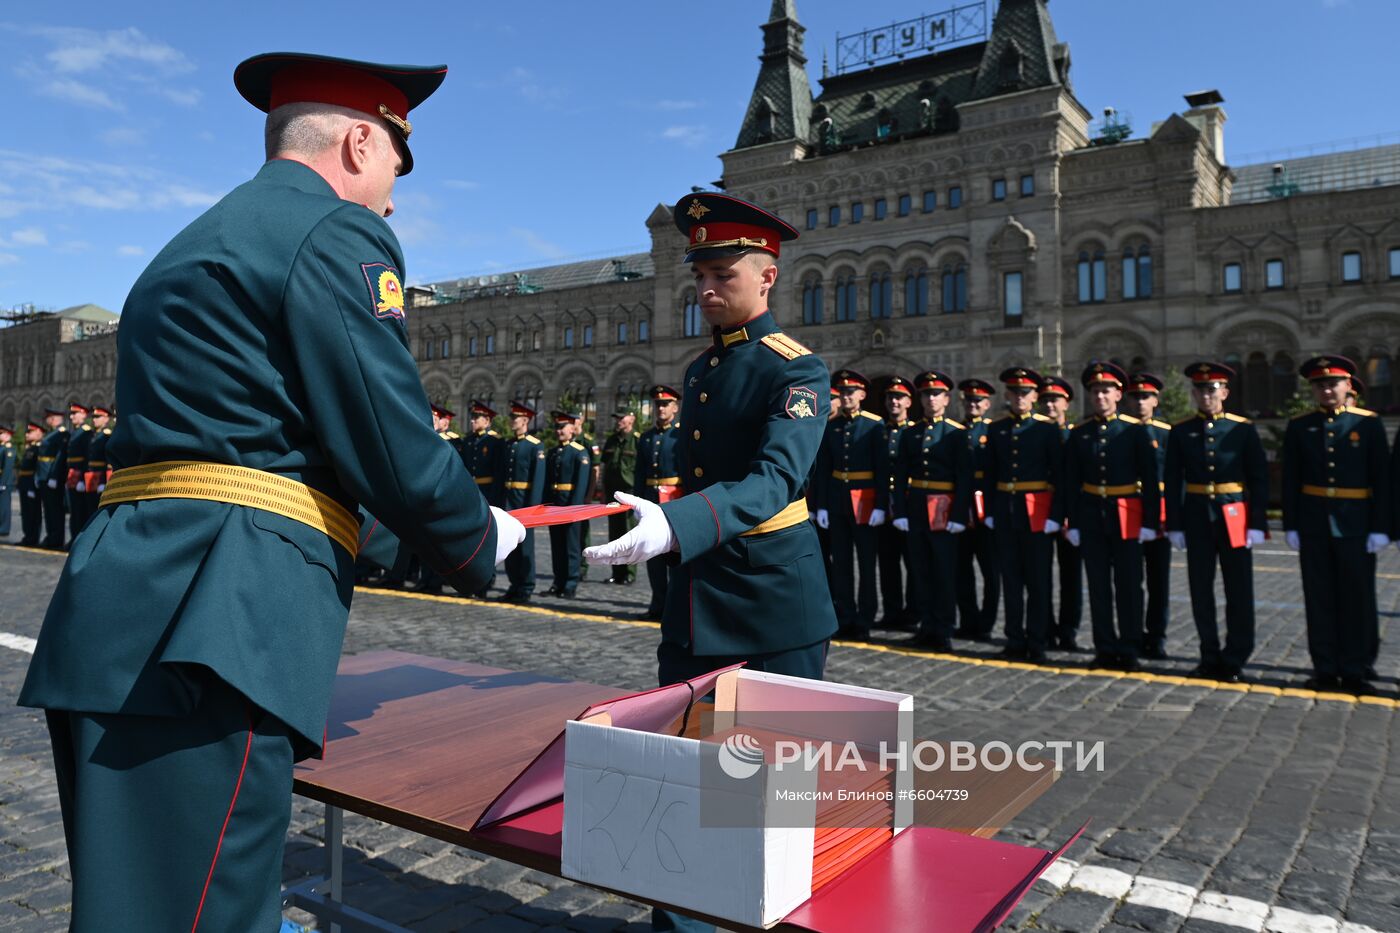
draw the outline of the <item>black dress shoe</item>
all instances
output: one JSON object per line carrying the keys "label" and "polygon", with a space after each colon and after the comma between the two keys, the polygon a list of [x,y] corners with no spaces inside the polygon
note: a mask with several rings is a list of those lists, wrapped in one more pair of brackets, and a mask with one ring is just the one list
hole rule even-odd
{"label": "black dress shoe", "polygon": [[662,617],[662,612],[649,609],[642,612],[635,614],[633,618],[640,621],[660,621]]}
{"label": "black dress shoe", "polygon": [[1217,670],[1216,677],[1217,680],[1228,683],[1239,683],[1242,678],[1242,673],[1240,669],[1232,667],[1222,667]]}
{"label": "black dress shoe", "polygon": [[572,600],[577,598],[575,592],[571,591],[561,591],[554,594],[559,598]]}
{"label": "black dress shoe", "polygon": [[1167,660],[1168,656],[1163,646],[1156,644],[1152,644],[1145,647],[1141,653],[1141,657],[1150,660]]}
{"label": "black dress shoe", "polygon": [[930,634],[918,634],[908,642],[910,646],[934,652],[952,653],[954,649],[951,640],[945,636]]}
{"label": "black dress shoe", "polygon": [[1116,666],[1117,660],[1114,656],[1100,653],[1096,653],[1093,657],[1090,663],[1091,667],[1098,668],[1112,668]]}
{"label": "black dress shoe", "polygon": [[1045,664],[1049,663],[1048,655],[1043,651],[1029,651],[1025,656],[1025,660],[1030,663],[1041,664]]}
{"label": "black dress shoe", "polygon": [[1380,678],[1374,666],[1369,666],[1363,671],[1365,680],[1375,680]]}
{"label": "black dress shoe", "polygon": [[1011,660],[1024,660],[1026,656],[1026,649],[1021,646],[1007,645],[998,652],[998,656],[1004,659]]}
{"label": "black dress shoe", "polygon": [[1220,666],[1214,663],[1201,662],[1189,672],[1187,676],[1198,678],[1213,679],[1217,679],[1220,673]]}
{"label": "black dress shoe", "polygon": [[1341,682],[1341,690],[1358,695],[1371,695],[1375,692],[1372,684],[1367,679],[1363,678],[1344,678]]}
{"label": "black dress shoe", "polygon": [[836,637],[841,640],[857,642],[871,642],[871,635],[868,629],[853,625],[848,626],[843,626],[838,632]]}
{"label": "black dress shoe", "polygon": [[1307,679],[1304,684],[1304,689],[1319,690],[1337,690],[1341,685],[1341,680],[1335,675],[1316,675]]}
{"label": "black dress shoe", "polygon": [[543,591],[542,595],[547,596],[558,596],[560,593],[559,588],[551,586]]}
{"label": "black dress shoe", "polygon": [[1141,665],[1137,657],[1126,655],[1120,655],[1117,659],[1116,667],[1120,670],[1126,672],[1137,672],[1141,670]]}
{"label": "black dress shoe", "polygon": [[977,640],[977,630],[965,627],[957,627],[953,634],[955,638],[970,640]]}
{"label": "black dress shoe", "polygon": [[1072,636],[1058,638],[1054,646],[1061,650],[1071,652],[1078,652],[1082,650],[1076,639]]}

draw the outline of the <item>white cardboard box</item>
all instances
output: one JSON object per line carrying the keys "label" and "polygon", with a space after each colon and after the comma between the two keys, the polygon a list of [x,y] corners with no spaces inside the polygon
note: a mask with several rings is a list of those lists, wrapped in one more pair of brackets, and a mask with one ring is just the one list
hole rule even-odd
{"label": "white cardboard box", "polygon": [[[769,761],[750,778],[735,780],[720,776],[718,761],[723,743],[616,728],[605,714],[590,720],[566,724],[562,872],[563,876],[760,928],[773,925],[811,896],[816,802],[800,800],[817,789],[818,772],[798,767],[777,768]],[[858,713],[859,735],[842,736],[867,747],[911,741],[912,698],[903,694],[743,670],[722,674],[715,688],[716,729],[770,726],[791,732],[791,711]],[[702,825],[701,794],[710,806],[722,796],[724,805],[747,815],[740,826]],[[792,792],[799,802],[783,805],[805,815],[796,821],[790,809],[779,818],[772,803],[779,789]],[[897,832],[910,825],[912,802],[896,799],[893,828]],[[911,778],[906,770],[896,774],[896,789],[909,790]]]}

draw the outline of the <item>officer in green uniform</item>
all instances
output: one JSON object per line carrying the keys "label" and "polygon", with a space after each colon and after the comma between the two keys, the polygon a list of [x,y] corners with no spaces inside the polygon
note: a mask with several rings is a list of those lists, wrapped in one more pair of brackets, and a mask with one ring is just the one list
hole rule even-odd
{"label": "officer in green uniform", "polygon": [[[1184,371],[1191,383],[1197,414],[1174,425],[1168,437],[1165,465],[1166,529],[1172,547],[1186,551],[1191,607],[1201,649],[1200,662],[1192,675],[1237,682],[1254,646],[1254,594],[1252,572],[1252,547],[1264,541],[1267,526],[1268,474],[1264,450],[1256,428],[1247,418],[1224,411],[1234,370],[1224,364],[1204,361],[1190,364]],[[1223,652],[1218,631],[1215,583],[1217,563],[1224,583],[1226,634]]]}
{"label": "officer in green uniform", "polygon": [[[680,393],[670,386],[659,384],[650,387],[649,394],[652,405],[653,426],[641,435],[638,445],[637,465],[633,495],[658,504],[671,501],[681,493],[679,466],[677,458],[678,445],[681,434],[678,417]],[[669,568],[665,556],[648,559],[646,566],[651,595],[648,607],[638,618],[654,621],[661,621],[667,597]]]}
{"label": "officer in green uniform", "polygon": [[1018,366],[1003,370],[998,379],[1004,384],[1009,414],[988,426],[986,473],[982,483],[988,503],[986,524],[994,533],[1006,611],[1006,644],[1001,654],[1008,658],[1043,663],[1049,637],[1053,540],[1061,525],[1050,508],[1061,464],[1060,427],[1051,419],[1034,411],[1041,376],[1029,368]]}
{"label": "officer in green uniform", "polygon": [[9,537],[11,522],[11,499],[16,483],[16,462],[12,443],[13,429],[7,426],[0,426],[0,537]]}
{"label": "officer in green uniform", "polygon": [[[543,492],[545,504],[560,506],[580,505],[585,503],[590,475],[592,458],[588,448],[576,440],[581,419],[581,414],[556,410],[552,413],[558,444],[547,453]],[[551,549],[554,583],[545,594],[573,600],[580,580],[580,565],[582,544],[581,533],[582,522],[550,526]]]}
{"label": "officer in green uniform", "polygon": [[957,550],[956,537],[967,530],[973,490],[972,453],[965,439],[966,430],[960,423],[944,416],[955,384],[948,374],[931,370],[917,375],[915,383],[920,398],[922,418],[904,430],[895,458],[892,502],[893,524],[907,535],[913,579],[917,588],[914,603],[920,614],[920,627],[912,643],[938,651],[951,651],[956,612],[954,577]]}
{"label": "officer in green uniform", "polygon": [[[1165,661],[1167,627],[1170,616],[1170,590],[1171,544],[1164,534],[1142,544],[1146,594],[1142,658]],[[1147,371],[1129,374],[1125,397],[1127,411],[1141,422],[1151,442],[1157,461],[1159,477],[1165,478],[1165,462],[1171,425],[1154,417],[1164,383],[1160,377]],[[1160,506],[1159,519],[1165,531],[1165,496],[1159,500]],[[1159,483],[1159,491],[1165,486]]]}
{"label": "officer in green uniform", "polygon": [[1072,544],[1082,548],[1094,641],[1094,665],[1132,671],[1140,668],[1143,618],[1142,543],[1157,539],[1160,529],[1160,483],[1156,453],[1140,421],[1117,410],[1128,375],[1112,362],[1091,361],[1081,376],[1092,416],[1074,427],[1064,452],[1063,479],[1056,492],[1055,515],[1070,525],[1065,535]]}
{"label": "officer in green uniform", "polygon": [[401,250],[387,222],[395,176],[411,169],[406,113],[439,85],[445,69],[381,66],[281,53],[248,59],[234,74],[240,92],[268,114],[268,164],[175,236],[137,279],[123,310],[115,397],[124,415],[109,444],[109,457],[120,465],[60,574],[19,702],[47,710],[73,881],[72,931],[277,930],[283,845],[290,814],[293,761],[319,752],[352,594],[357,501],[415,547],[454,587],[469,593],[523,536],[519,521],[487,505],[451,450],[435,436],[404,323]]}
{"label": "officer in green uniform", "polygon": [[888,464],[882,419],[861,408],[869,386],[865,376],[845,368],[832,374],[832,385],[841,392],[840,414],[829,422],[818,455],[814,480],[817,491],[817,524],[830,528],[832,552],[832,588],[840,637],[861,641],[868,640],[877,610],[877,582],[875,570],[876,532],[885,521],[889,495]]}
{"label": "officer in green uniform", "polygon": [[97,512],[101,494],[104,490],[110,469],[107,457],[107,448],[112,432],[111,421],[111,407],[95,404],[92,408],[92,438],[89,445],[86,467],[83,476],[85,507],[89,517]]}
{"label": "officer in green uniform", "polygon": [[[1062,527],[1055,540],[1055,558],[1058,570],[1059,604],[1050,645],[1063,651],[1080,651],[1077,636],[1082,620],[1083,571],[1079,549],[1070,544],[1066,536],[1067,528]],[[1073,386],[1060,376],[1045,376],[1039,390],[1039,398],[1044,414],[1052,419],[1060,428],[1062,444],[1067,443],[1074,424],[1069,418],[1069,408],[1074,396]]]}
{"label": "officer in green uniform", "polygon": [[45,429],[42,424],[30,420],[26,425],[25,444],[19,459],[17,471],[17,487],[20,499],[21,530],[22,534],[20,545],[36,548],[39,544],[42,525],[42,501],[36,480],[39,464],[39,453]]}
{"label": "officer in green uniform", "polygon": [[[502,490],[502,507],[509,511],[543,503],[546,453],[542,441],[528,431],[537,411],[519,401],[511,401],[510,406],[511,436],[503,440],[495,473]],[[508,602],[525,603],[530,602],[535,586],[535,558],[533,529],[527,529],[524,541],[504,562],[509,586],[501,599]]]}
{"label": "officer in green uniform", "polygon": [[[992,422],[987,416],[995,390],[988,382],[978,379],[965,379],[958,384],[968,445],[972,455],[974,486],[974,504],[969,514],[971,524],[966,532],[958,537],[958,552],[956,578],[959,624],[955,633],[957,637],[980,641],[988,641],[996,623],[1001,584],[996,550],[991,529],[986,523],[988,501],[983,490],[988,452],[988,429]],[[977,581],[978,572],[982,581],[981,599],[979,603]]]}
{"label": "officer in green uniform", "polygon": [[[601,450],[602,482],[605,499],[610,501],[617,491],[631,493],[635,491],[640,434],[635,431],[636,414],[625,408],[619,408],[614,413],[614,430],[604,441]],[[608,516],[608,538],[612,541],[624,534],[636,524],[632,512]],[[636,579],[635,565],[614,565],[610,578],[603,582],[630,586]]]}
{"label": "officer in green uniform", "polygon": [[[877,529],[876,536],[881,608],[880,628],[902,628],[918,626],[920,617],[916,599],[916,584],[907,534],[888,521]],[[890,484],[893,493],[893,465],[898,455],[900,439],[905,429],[915,422],[909,417],[914,394],[912,385],[901,376],[891,376],[884,384],[886,462],[890,465]]]}
{"label": "officer in green uniform", "polygon": [[87,420],[90,413],[90,407],[75,402],[70,405],[70,437],[65,459],[66,466],[65,485],[68,492],[68,504],[70,541],[80,532],[88,517],[86,490],[84,475],[87,469],[88,453],[92,438],[92,426]]}
{"label": "officer in green uniform", "polygon": [[59,550],[64,549],[65,537],[64,518],[67,512],[66,493],[66,461],[69,432],[68,425],[64,424],[64,412],[46,408],[44,420],[48,430],[41,442],[38,455],[38,469],[36,480],[41,495],[44,524],[43,548]]}
{"label": "officer in green uniform", "polygon": [[1375,564],[1366,558],[1387,546],[1391,524],[1391,479],[1387,472],[1388,446],[1383,425],[1373,411],[1344,405],[1345,395],[1356,365],[1346,357],[1325,355],[1309,359],[1298,370],[1311,384],[1317,409],[1291,418],[1285,433],[1283,453],[1283,525],[1288,545],[1299,552],[1309,644],[1315,675],[1307,683],[1313,689],[1343,688],[1360,694],[1371,690],[1366,671],[1372,640],[1368,600],[1375,600]]}

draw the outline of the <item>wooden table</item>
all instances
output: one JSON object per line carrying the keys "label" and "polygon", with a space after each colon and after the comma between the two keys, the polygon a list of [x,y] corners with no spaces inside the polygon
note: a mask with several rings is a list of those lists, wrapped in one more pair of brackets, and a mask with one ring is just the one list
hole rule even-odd
{"label": "wooden table", "polygon": [[[549,874],[560,875],[559,837],[549,820],[522,819],[473,832],[472,825],[501,791],[584,708],[628,692],[620,689],[393,651],[379,651],[342,658],[331,704],[324,758],[295,766],[294,792],[326,804],[326,873],[283,891],[283,907],[303,907],[331,925],[331,929],[389,931],[403,930],[342,903],[342,830],[344,809]],[[924,802],[916,807],[916,824],[950,827],[988,839],[1054,783],[1054,770],[1036,772],[969,773],[961,781],[972,792],[970,803]],[[732,928],[732,921],[713,921]]]}

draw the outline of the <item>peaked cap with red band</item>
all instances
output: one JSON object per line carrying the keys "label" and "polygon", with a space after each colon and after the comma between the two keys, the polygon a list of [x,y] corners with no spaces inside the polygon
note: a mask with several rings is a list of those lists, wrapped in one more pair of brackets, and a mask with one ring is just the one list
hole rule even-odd
{"label": "peaked cap with red band", "polygon": [[654,401],[662,402],[671,401],[680,401],[680,395],[674,388],[661,384],[657,384],[650,387],[649,392],[649,397]]}
{"label": "peaked cap with red band", "polygon": [[991,398],[995,392],[991,384],[983,380],[971,378],[959,382],[957,388],[966,396],[981,398]]}
{"label": "peaked cap with red band", "polygon": [[494,418],[497,412],[479,400],[472,400],[470,404],[470,413],[471,417],[481,417]]}
{"label": "peaked cap with red band", "polygon": [[110,416],[112,412],[110,407],[98,405],[94,405],[91,410],[93,417]]}
{"label": "peaked cap with red band", "polygon": [[931,390],[938,390],[951,391],[955,384],[951,377],[945,373],[934,370],[929,370],[917,375],[915,381],[916,386],[920,391]]}
{"label": "peaked cap with red band", "polygon": [[901,395],[912,396],[913,388],[908,381],[899,376],[892,376],[886,381],[885,390],[886,395]]}
{"label": "peaked cap with red band", "polygon": [[536,416],[537,411],[522,402],[513,399],[510,403],[510,414],[514,417],[523,417],[532,418]]}
{"label": "peaked cap with red band", "polygon": [[1306,379],[1313,381],[1332,378],[1352,378],[1356,373],[1356,365],[1351,359],[1342,356],[1323,355],[1312,358],[1304,362],[1299,369],[1299,373]]}
{"label": "peaked cap with red band", "polygon": [[1081,384],[1086,388],[1100,384],[1107,384],[1121,388],[1127,383],[1127,374],[1122,368],[1111,362],[1096,360],[1090,362],[1081,375]]}
{"label": "peaked cap with red band", "polygon": [[90,409],[89,407],[77,402],[70,402],[68,407],[70,413],[77,413],[90,414]]}
{"label": "peaked cap with red band", "polygon": [[26,433],[31,430],[42,432],[46,432],[48,429],[43,425],[35,421],[31,420],[27,422]]}
{"label": "peaked cap with red band", "polygon": [[1068,381],[1059,376],[1046,376],[1039,387],[1039,395],[1044,396],[1059,396],[1072,401],[1074,397],[1073,388]]}
{"label": "peaked cap with red band", "polygon": [[53,416],[63,417],[67,414],[64,411],[46,407],[44,410],[44,416],[45,418]]}
{"label": "peaked cap with red band", "polygon": [[1198,385],[1213,383],[1228,384],[1236,375],[1236,371],[1231,367],[1221,363],[1205,361],[1197,361],[1184,368],[1183,372],[1193,384]]}
{"label": "peaked cap with red band", "polygon": [[853,388],[868,389],[869,384],[867,378],[853,370],[843,369],[835,372],[832,377],[832,386],[837,389]]}
{"label": "peaked cap with red band", "polygon": [[778,257],[781,242],[798,238],[798,231],[775,215],[754,204],[726,195],[709,192],[701,192],[688,195],[677,202],[673,210],[673,218],[678,229],[688,237],[688,246],[683,262],[689,262],[745,253],[757,249]]}
{"label": "peaked cap with red band", "polygon": [[1005,386],[1015,388],[1029,388],[1038,389],[1042,381],[1041,376],[1035,371],[1025,367],[1011,367],[1001,372],[998,378]]}
{"label": "peaked cap with red band", "polygon": [[580,419],[581,415],[577,413],[560,410],[554,410],[551,414],[556,427],[568,424],[576,424]]}
{"label": "peaked cap with red band", "polygon": [[1124,390],[1130,393],[1147,394],[1160,394],[1164,387],[1164,380],[1154,374],[1146,372],[1137,372],[1130,375]]}
{"label": "peaked cap with red band", "polygon": [[429,66],[389,65],[303,53],[273,52],[255,56],[240,63],[234,73],[235,86],[242,96],[261,111],[268,112],[285,104],[311,102],[344,106],[382,119],[401,143],[403,160],[400,176],[412,171],[413,159],[407,141],[413,129],[407,118],[409,111],[423,102],[440,86],[447,72],[446,65]]}
{"label": "peaked cap with red band", "polygon": [[436,417],[451,419],[456,417],[455,412],[431,402],[430,405],[433,413]]}

